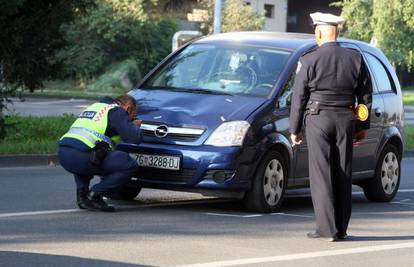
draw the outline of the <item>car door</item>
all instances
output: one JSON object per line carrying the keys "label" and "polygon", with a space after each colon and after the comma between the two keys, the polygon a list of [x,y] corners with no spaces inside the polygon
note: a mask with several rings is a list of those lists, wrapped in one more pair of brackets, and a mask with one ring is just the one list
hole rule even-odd
{"label": "car door", "polygon": [[353,155],[353,177],[355,178],[364,177],[372,175],[375,168],[377,148],[383,131],[384,119],[383,113],[384,109],[384,103],[383,98],[379,91],[375,77],[381,74],[373,65],[368,54],[359,50],[359,49],[356,45],[347,43],[342,43],[341,46],[356,49],[362,53],[364,60],[367,65],[369,72],[373,91],[372,102],[372,107],[370,115],[370,127],[367,138],[363,140],[358,146],[354,146]]}
{"label": "car door", "polygon": [[[303,126],[302,134],[303,138],[302,142],[300,145],[293,147],[294,156],[293,160],[293,164],[292,177],[294,178],[294,182],[295,186],[306,185],[308,178],[308,153],[306,139],[305,131]],[[291,101],[293,90],[292,92],[293,83],[294,85],[295,72],[292,72],[289,77],[289,78],[278,97],[278,101],[279,111],[283,110],[285,113],[285,117],[289,119]],[[288,132],[287,135],[291,135]]]}

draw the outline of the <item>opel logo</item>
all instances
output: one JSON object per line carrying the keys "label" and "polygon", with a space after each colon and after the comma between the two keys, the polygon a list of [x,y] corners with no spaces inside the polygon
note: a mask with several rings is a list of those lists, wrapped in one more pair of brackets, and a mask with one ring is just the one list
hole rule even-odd
{"label": "opel logo", "polygon": [[157,127],[154,131],[155,136],[157,136],[159,138],[163,138],[167,136],[168,134],[168,130],[169,132],[168,126],[164,125],[161,125]]}

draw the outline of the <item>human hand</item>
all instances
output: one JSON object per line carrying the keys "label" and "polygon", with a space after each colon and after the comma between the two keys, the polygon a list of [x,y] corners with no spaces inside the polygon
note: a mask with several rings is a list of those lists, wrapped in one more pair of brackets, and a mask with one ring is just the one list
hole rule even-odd
{"label": "human hand", "polygon": [[138,127],[141,127],[142,121],[143,120],[136,119],[134,121],[133,119],[133,123]]}
{"label": "human hand", "polygon": [[354,146],[358,146],[360,145],[362,140],[366,138],[367,138],[368,134],[368,130],[362,130],[354,134],[354,138],[353,143]]}
{"label": "human hand", "polygon": [[291,134],[290,139],[291,137],[292,146],[298,145],[302,143],[302,138],[303,140],[302,134]]}

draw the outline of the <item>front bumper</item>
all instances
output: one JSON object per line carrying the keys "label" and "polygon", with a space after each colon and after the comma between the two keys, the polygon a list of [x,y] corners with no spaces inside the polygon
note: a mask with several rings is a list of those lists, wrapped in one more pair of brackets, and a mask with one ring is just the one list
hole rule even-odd
{"label": "front bumper", "polygon": [[179,171],[140,167],[136,177],[143,187],[147,187],[171,189],[184,188],[198,190],[224,190],[245,191],[250,188],[252,176],[256,167],[253,157],[255,153],[249,149],[237,147],[225,147],[227,148],[208,146],[187,146],[164,144],[142,143],[138,145],[130,144],[120,144],[117,149],[127,152],[134,156],[134,153],[140,153],[160,155],[168,155],[179,156],[181,159],[181,166]]}

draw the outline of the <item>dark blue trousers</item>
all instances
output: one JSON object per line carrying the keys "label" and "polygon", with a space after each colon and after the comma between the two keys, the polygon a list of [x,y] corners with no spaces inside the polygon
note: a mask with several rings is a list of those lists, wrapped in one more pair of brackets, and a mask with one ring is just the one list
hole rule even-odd
{"label": "dark blue trousers", "polygon": [[130,157],[128,153],[115,150],[109,152],[100,166],[96,166],[90,163],[90,152],[81,151],[74,148],[64,146],[60,146],[58,151],[59,161],[63,168],[74,175],[75,181],[78,189],[83,188],[89,188],[90,181],[92,180],[95,175],[101,176],[101,181],[93,186],[90,190],[97,193],[111,193],[115,192],[117,188],[129,182],[131,177],[133,177],[137,172],[138,166],[135,160]]}

